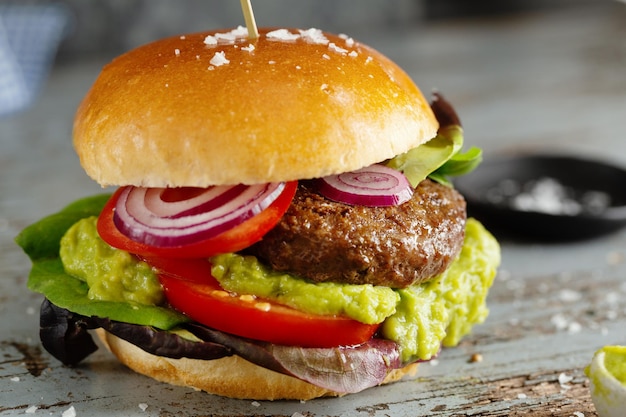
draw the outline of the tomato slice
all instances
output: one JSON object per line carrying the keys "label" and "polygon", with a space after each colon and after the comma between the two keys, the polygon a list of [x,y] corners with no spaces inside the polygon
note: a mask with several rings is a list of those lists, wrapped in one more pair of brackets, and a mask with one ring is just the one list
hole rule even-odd
{"label": "tomato slice", "polygon": [[190,260],[157,258],[145,260],[157,270],[167,299],[171,306],[198,322],[212,328],[243,337],[270,342],[276,344],[306,347],[333,347],[360,344],[370,339],[380,325],[364,324],[350,318],[309,314],[269,301],[251,296],[239,296],[223,290],[211,274],[211,265],[207,260],[197,259]]}
{"label": "tomato slice", "polygon": [[194,258],[209,257],[219,253],[236,252],[249,246],[261,239],[263,235],[276,225],[289,206],[297,189],[297,181],[287,182],[284,190],[270,206],[253,217],[238,225],[216,236],[197,242],[180,246],[168,247],[153,246],[133,240],[119,231],[114,223],[114,208],[123,188],[119,188],[107,203],[99,217],[97,225],[98,232],[103,240],[113,247],[138,255],[147,257]]}

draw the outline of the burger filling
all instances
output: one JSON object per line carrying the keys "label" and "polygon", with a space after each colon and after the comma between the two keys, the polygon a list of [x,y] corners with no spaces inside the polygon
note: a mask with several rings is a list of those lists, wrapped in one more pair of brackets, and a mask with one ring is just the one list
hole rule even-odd
{"label": "burger filling", "polygon": [[[214,275],[227,287],[241,294],[254,294],[255,287],[272,288],[274,293],[263,292],[262,299],[279,301],[316,314],[326,314],[330,311],[344,315],[352,315],[355,320],[381,322],[378,332],[380,337],[397,343],[403,363],[429,359],[436,355],[441,346],[454,346],[474,325],[485,319],[487,312],[484,302],[499,261],[499,249],[493,237],[474,219],[468,219],[463,247],[460,254],[444,273],[427,282],[393,290],[368,284],[356,285],[326,282],[314,301],[308,300],[310,281],[287,274],[270,273],[253,257],[234,254],[221,255],[212,258]],[[153,327],[166,330],[176,329],[190,321],[187,317],[167,308],[163,303],[164,295],[155,270],[142,261],[124,251],[112,248],[101,240],[94,227],[95,218],[90,217],[75,223],[67,233],[53,229],[63,227],[50,218],[37,228],[48,227],[53,232],[64,234],[59,251],[63,260],[53,258],[54,252],[41,257],[35,264],[29,280],[30,289],[45,293],[52,303],[80,315],[106,317],[110,320]],[[56,217],[79,217],[89,212],[88,208],[81,208],[81,204],[93,204],[91,200],[74,203],[79,209],[77,213],[59,213]],[[355,297],[351,291],[353,287],[362,287],[362,297]],[[286,295],[285,288],[289,288],[293,295]]]}

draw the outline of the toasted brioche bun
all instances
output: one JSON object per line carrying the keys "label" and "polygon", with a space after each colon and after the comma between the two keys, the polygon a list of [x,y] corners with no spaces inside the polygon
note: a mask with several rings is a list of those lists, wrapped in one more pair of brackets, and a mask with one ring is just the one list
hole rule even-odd
{"label": "toasted brioche bun", "polygon": [[252,41],[242,34],[235,40],[208,45],[204,41],[209,32],[167,38],[135,49],[115,59],[104,68],[78,109],[74,124],[74,145],[84,170],[101,185],[174,186],[199,186],[243,183],[247,184],[312,178],[353,170],[393,157],[435,137],[438,124],[424,96],[405,72],[379,52],[345,37],[324,34],[327,42],[320,42],[319,37],[301,36],[294,40],[268,38],[262,29],[260,37]]}
{"label": "toasted brioche bun", "polygon": [[[298,379],[269,370],[253,364],[236,355],[214,360],[174,359],[157,356],[146,352],[136,346],[101,329],[97,329],[96,333],[105,346],[125,365],[136,372],[150,377],[156,380],[176,385],[189,387],[222,396],[241,399],[270,400],[288,399],[293,400],[306,400],[327,396],[341,396],[345,394],[324,389]],[[386,384],[394,382],[405,376],[414,376],[419,366],[415,363],[398,370],[393,370],[382,383]]]}

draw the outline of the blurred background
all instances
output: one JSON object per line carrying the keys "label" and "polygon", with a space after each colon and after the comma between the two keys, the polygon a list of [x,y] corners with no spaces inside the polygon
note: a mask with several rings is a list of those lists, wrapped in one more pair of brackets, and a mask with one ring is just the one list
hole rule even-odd
{"label": "blurred background", "polygon": [[[0,0],[0,115],[22,110],[32,104],[53,63],[61,64],[93,57],[111,57],[141,44],[166,36],[215,28],[224,28],[243,24],[240,2],[233,0],[59,0]],[[471,19],[488,21],[497,17],[517,15],[541,11],[562,10],[603,3],[598,0],[481,0],[477,1],[449,0],[264,0],[252,2],[258,26],[274,26],[315,27],[335,32],[347,33],[376,47],[381,33],[392,33],[394,37],[436,23]]]}
{"label": "blurred background", "polygon": [[[457,0],[258,0],[252,2],[258,26],[274,26],[315,27],[334,32],[364,33],[385,30],[399,31],[418,26],[425,21],[465,18],[477,18],[551,8],[573,7],[579,4],[594,3],[594,0],[477,0],[473,1]],[[66,5],[75,19],[72,31],[62,45],[60,53],[61,57],[70,59],[78,54],[111,52],[115,54],[143,43],[169,35],[244,24],[240,4],[238,0],[66,0],[58,3]],[[25,0],[17,0],[22,5]]]}

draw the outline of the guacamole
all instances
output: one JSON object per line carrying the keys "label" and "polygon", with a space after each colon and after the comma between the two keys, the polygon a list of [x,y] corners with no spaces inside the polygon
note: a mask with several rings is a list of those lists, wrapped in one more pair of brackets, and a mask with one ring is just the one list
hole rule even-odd
{"label": "guacamole", "polygon": [[608,346],[603,349],[605,353],[605,366],[616,379],[621,382],[622,385],[626,385],[626,346]]}
{"label": "guacamole", "polygon": [[[250,294],[316,314],[331,315],[344,315],[365,323],[382,323],[380,330],[382,336],[399,344],[403,361],[426,360],[436,355],[441,346],[455,346],[473,325],[483,321],[487,315],[485,300],[500,260],[499,246],[494,238],[475,219],[468,219],[464,246],[459,256],[448,270],[429,282],[397,290],[384,287],[330,283],[315,284],[290,275],[271,271],[254,258],[235,254],[224,254],[212,258],[214,276],[226,290],[240,294]],[[160,304],[165,298],[155,273],[148,265],[126,252],[112,248],[100,239],[96,230],[96,217],[91,217],[79,221],[70,228],[61,240],[60,254],[66,273],[85,281],[89,286],[88,297],[94,300],[120,301],[143,304]]]}
{"label": "guacamole", "polygon": [[387,287],[378,287],[370,285],[356,285],[332,283],[331,282],[315,283],[286,274],[274,271],[260,263],[255,256],[244,256],[230,253],[216,256],[211,258],[213,276],[218,280],[223,288],[231,292],[242,294],[253,294],[262,298],[269,299],[305,312],[323,315],[343,315],[363,323],[370,324],[380,323],[386,318],[395,312],[396,306],[400,299],[399,295],[392,289]]}
{"label": "guacamole", "polygon": [[87,295],[89,299],[108,301],[122,301],[146,305],[157,305],[162,303],[165,298],[157,276],[148,265],[127,252],[113,248],[99,238],[96,228],[97,217],[89,217],[79,221],[69,228],[61,240],[60,247],[60,258],[67,273],[86,282],[89,287]]}
{"label": "guacamole", "polygon": [[498,242],[477,220],[469,218],[467,222],[465,240],[460,255],[446,271],[438,277],[423,284],[399,290],[401,300],[397,307],[397,312],[382,324],[381,333],[385,338],[396,341],[401,347],[402,360],[406,362],[416,359],[426,360],[437,354],[441,346],[449,347],[457,345],[462,337],[469,333],[473,325],[483,322],[487,316],[488,310],[485,303],[488,291],[491,286],[500,262],[500,252]]}

